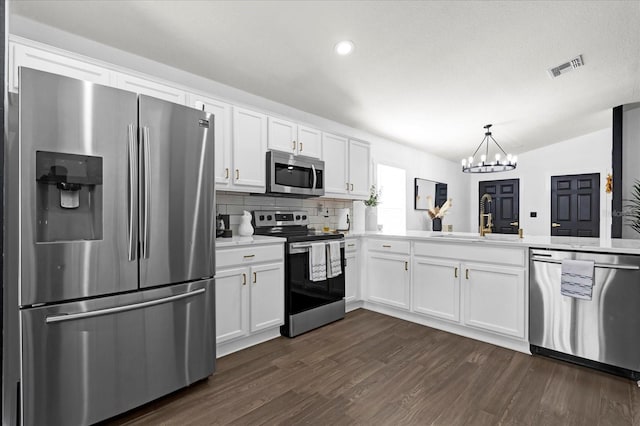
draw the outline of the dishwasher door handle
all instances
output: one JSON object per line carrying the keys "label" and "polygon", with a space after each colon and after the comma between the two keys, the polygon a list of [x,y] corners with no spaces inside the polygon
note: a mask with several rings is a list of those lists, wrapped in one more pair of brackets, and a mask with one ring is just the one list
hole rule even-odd
{"label": "dishwasher door handle", "polygon": [[[611,269],[628,270],[640,270],[640,266],[636,265],[613,264],[603,263],[596,263],[593,265],[597,268]],[[561,264],[562,260],[533,256],[531,259],[535,262],[549,263],[556,264]]]}

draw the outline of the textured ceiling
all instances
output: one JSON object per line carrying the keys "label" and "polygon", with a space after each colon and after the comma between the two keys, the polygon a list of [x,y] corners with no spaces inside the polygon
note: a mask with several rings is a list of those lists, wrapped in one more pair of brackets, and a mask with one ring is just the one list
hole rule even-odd
{"label": "textured ceiling", "polygon": [[[611,126],[611,107],[640,100],[640,1],[476,1],[472,2],[402,1],[35,1],[11,1],[10,12],[21,16],[233,86],[252,93],[454,160],[470,154],[483,137],[483,124],[492,123],[494,136],[507,151],[518,153]],[[560,64],[581,53],[586,66],[551,80],[546,69]],[[349,57],[337,57],[331,49],[341,39],[353,40],[357,50]]]}

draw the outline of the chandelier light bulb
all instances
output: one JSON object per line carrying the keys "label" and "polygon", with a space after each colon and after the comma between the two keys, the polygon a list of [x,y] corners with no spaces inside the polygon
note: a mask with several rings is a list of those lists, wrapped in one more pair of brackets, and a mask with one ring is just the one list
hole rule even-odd
{"label": "chandelier light bulb", "polygon": [[513,156],[512,159],[512,160],[514,164],[517,163],[517,156]]}
{"label": "chandelier light bulb", "polygon": [[483,162],[483,164],[486,160],[486,155],[482,154],[484,155],[481,155],[481,162]]}
{"label": "chandelier light bulb", "polygon": [[495,159],[497,163],[499,163],[501,158],[501,156],[498,152],[496,155],[495,153]]}
{"label": "chandelier light bulb", "polygon": [[466,159],[462,159],[462,160],[461,162],[463,167],[466,166],[467,161]]}
{"label": "chandelier light bulb", "polygon": [[468,163],[470,167],[473,162],[473,158],[471,155],[468,159]]}

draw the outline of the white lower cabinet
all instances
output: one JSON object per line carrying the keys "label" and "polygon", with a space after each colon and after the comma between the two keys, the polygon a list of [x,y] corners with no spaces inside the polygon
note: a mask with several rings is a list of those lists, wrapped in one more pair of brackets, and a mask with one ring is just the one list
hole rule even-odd
{"label": "white lower cabinet", "polygon": [[379,303],[407,310],[409,309],[409,265],[410,257],[406,255],[402,255],[383,253],[369,252],[368,257],[368,300]]}
{"label": "white lower cabinet", "polygon": [[249,331],[249,310],[248,306],[249,298],[249,288],[246,284],[250,273],[249,268],[233,268],[217,272],[216,277],[216,343],[220,343],[248,335]]}
{"label": "white lower cabinet", "polygon": [[460,322],[460,262],[445,260],[414,257],[412,272],[412,285],[413,289],[412,310],[417,313],[424,314],[456,322]]}
{"label": "white lower cabinet", "polygon": [[461,264],[464,269],[463,289],[464,309],[464,323],[470,326],[502,334],[520,338],[525,338],[525,273],[523,268],[510,267],[472,263]]}
{"label": "white lower cabinet", "polygon": [[360,269],[359,254],[357,250],[357,242],[353,241],[347,240],[345,244],[345,256],[346,264],[344,269],[345,279],[345,302],[348,303],[360,300]]}
{"label": "white lower cabinet", "polygon": [[216,271],[216,342],[220,348],[221,344],[232,345],[217,353],[224,355],[258,343],[267,339],[255,339],[257,335],[269,330],[274,332],[266,338],[272,338],[279,334],[279,327],[284,324],[284,248],[282,243],[270,245],[262,245],[255,247],[238,247],[218,248],[216,252],[218,263]]}
{"label": "white lower cabinet", "polygon": [[528,352],[527,331],[528,324],[527,289],[527,249],[522,247],[440,242],[434,239],[416,240],[393,238],[367,237],[365,241],[367,258],[361,290],[364,295],[364,307],[373,310],[469,337],[500,345],[524,352]]}
{"label": "white lower cabinet", "polygon": [[250,286],[251,297],[250,308],[251,318],[251,332],[255,332],[284,324],[284,268],[282,263],[274,263],[265,265],[255,266],[251,268],[251,282]]}

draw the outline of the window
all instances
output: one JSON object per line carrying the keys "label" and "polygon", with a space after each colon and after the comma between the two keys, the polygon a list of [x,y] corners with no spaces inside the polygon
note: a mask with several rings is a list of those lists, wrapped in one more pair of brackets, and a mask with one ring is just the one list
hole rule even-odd
{"label": "window", "polygon": [[406,230],[406,172],[404,169],[378,164],[377,169],[377,187],[381,191],[380,204],[378,204],[378,224],[382,226],[383,231],[394,232]]}

